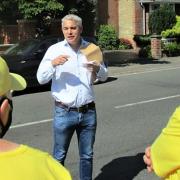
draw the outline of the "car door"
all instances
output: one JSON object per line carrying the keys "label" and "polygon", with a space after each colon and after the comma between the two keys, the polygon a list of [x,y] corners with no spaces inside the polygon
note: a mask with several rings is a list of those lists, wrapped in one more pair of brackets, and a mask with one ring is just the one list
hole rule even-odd
{"label": "car door", "polygon": [[28,71],[30,72],[28,78],[29,83],[28,85],[29,87],[40,86],[40,85],[37,80],[36,76],[37,70],[41,61],[42,60],[44,55],[49,47],[53,44],[54,44],[59,40],[56,38],[48,38],[50,39],[46,39],[39,43],[39,44],[34,50],[32,53],[31,59],[28,59],[31,61],[27,64],[29,64],[29,69]]}

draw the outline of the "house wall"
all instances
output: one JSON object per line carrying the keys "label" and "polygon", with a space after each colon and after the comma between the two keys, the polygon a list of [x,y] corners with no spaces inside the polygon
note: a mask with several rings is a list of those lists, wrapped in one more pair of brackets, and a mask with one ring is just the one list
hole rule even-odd
{"label": "house wall", "polygon": [[101,1],[97,1],[97,22],[98,26],[105,24],[107,24],[108,18],[108,0],[104,0],[103,3]]}
{"label": "house wall", "polygon": [[143,34],[143,12],[138,0],[131,1],[125,0],[119,0],[119,38],[127,39],[131,42],[134,47],[136,46],[134,41],[133,40],[134,34]]}
{"label": "house wall", "polygon": [[142,8],[139,2],[139,0],[106,0],[102,1],[98,1],[98,7],[97,5],[98,11],[98,21],[97,21],[99,25],[104,24],[109,24],[114,26],[118,35],[119,39],[126,39],[130,41],[133,46],[135,46],[133,39],[134,34],[143,34],[143,13]]}
{"label": "house wall", "polygon": [[18,38],[18,29],[17,25],[1,25],[0,28],[0,44],[6,44],[13,43],[17,42]]}
{"label": "house wall", "polygon": [[[37,32],[36,31],[37,25],[37,21],[33,20],[18,20],[17,23],[17,25],[1,25],[0,28],[0,44],[11,44],[15,43],[20,40],[24,40],[32,38],[34,38]],[[63,35],[61,29],[61,20],[59,19],[57,19],[52,21],[50,26],[49,29],[49,34],[54,35],[64,36]]]}
{"label": "house wall", "polygon": [[108,13],[109,11],[108,20],[108,24],[112,25],[112,27],[113,25],[117,33],[119,32],[119,26],[118,28],[119,22],[119,15],[118,11],[119,7],[119,0],[109,0],[108,3]]}
{"label": "house wall", "polygon": [[119,21],[119,17],[118,10],[119,0],[106,0],[100,1],[101,0],[97,1],[97,22],[98,26],[108,24],[113,25],[116,30],[117,33],[119,30],[119,25],[118,27]]}

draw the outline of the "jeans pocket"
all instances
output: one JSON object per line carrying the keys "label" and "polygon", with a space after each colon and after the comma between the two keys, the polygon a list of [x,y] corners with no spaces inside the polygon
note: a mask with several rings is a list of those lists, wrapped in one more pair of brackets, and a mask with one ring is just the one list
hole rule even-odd
{"label": "jeans pocket", "polygon": [[57,117],[63,117],[67,114],[67,110],[64,108],[60,108],[62,107],[55,106],[55,112],[54,113],[56,114],[53,114]]}

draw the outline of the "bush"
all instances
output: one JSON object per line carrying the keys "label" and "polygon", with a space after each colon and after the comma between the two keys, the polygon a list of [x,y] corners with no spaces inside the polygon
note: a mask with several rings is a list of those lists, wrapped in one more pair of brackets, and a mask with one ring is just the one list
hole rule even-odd
{"label": "bush", "polygon": [[175,56],[180,55],[180,44],[178,44],[175,42],[167,44],[166,43],[163,47],[163,52],[168,56]]}
{"label": "bush", "polygon": [[180,38],[180,16],[176,16],[176,24],[171,28],[173,29],[168,29],[164,31],[161,32],[162,37],[167,38]]}
{"label": "bush", "polygon": [[125,49],[132,49],[133,48],[129,40],[121,38],[118,43],[119,43],[118,49],[124,50]]}
{"label": "bush", "polygon": [[63,11],[64,6],[59,2],[56,0],[38,0],[34,1],[24,0],[19,2],[19,10],[21,14],[22,14],[25,19],[32,19],[38,17],[48,17],[54,18]]}
{"label": "bush", "polygon": [[151,51],[151,47],[152,46],[148,45],[143,47],[140,49],[138,56],[139,54],[139,57],[146,58],[152,58]]}
{"label": "bush", "polygon": [[113,26],[109,25],[101,25],[97,33],[97,42],[99,46],[103,49],[109,50],[113,50],[118,49],[118,45],[119,45],[118,41],[118,37],[115,30]]}
{"label": "bush", "polygon": [[151,36],[149,35],[134,35],[133,41],[134,40],[135,41],[137,46],[140,47],[144,47],[148,45],[150,45],[151,41]]}
{"label": "bush", "polygon": [[174,25],[176,22],[176,16],[175,12],[172,7],[167,2],[166,4],[162,4],[160,8],[155,10],[150,14],[149,21],[149,29],[151,34],[161,34],[161,32],[167,29],[171,29]]}

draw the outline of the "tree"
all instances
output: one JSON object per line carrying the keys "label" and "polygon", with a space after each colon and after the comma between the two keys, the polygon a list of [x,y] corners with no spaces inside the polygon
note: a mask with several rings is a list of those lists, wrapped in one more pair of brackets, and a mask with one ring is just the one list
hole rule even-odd
{"label": "tree", "polygon": [[40,19],[44,18],[45,19],[52,18],[50,19],[59,17],[64,7],[58,0],[1,0],[0,5],[0,17],[1,21],[7,24],[10,24],[16,22],[16,20],[20,18],[27,19]]}
{"label": "tree", "polygon": [[51,23],[51,20],[56,18],[60,16],[61,12],[62,12],[64,7],[61,3],[56,0],[33,0],[35,1],[29,0],[20,0],[19,2],[19,6],[18,6],[20,11],[23,16],[24,19],[35,19],[38,21],[36,30],[38,35],[42,36],[50,34],[49,33],[49,27]]}
{"label": "tree", "polygon": [[0,3],[0,19],[1,23],[6,24],[15,24],[16,22],[16,20],[19,16],[20,18],[20,15],[18,9],[18,1],[16,0],[1,0]]}
{"label": "tree", "polygon": [[25,19],[32,19],[37,17],[41,17],[48,16],[52,18],[56,18],[63,10],[64,6],[56,0],[37,0],[33,1],[25,0],[20,0],[19,3],[19,9]]}
{"label": "tree", "polygon": [[84,28],[83,35],[87,36],[88,35],[94,35],[95,19],[96,15],[96,11],[95,9],[96,5],[94,0],[1,0],[0,5],[0,19],[6,24],[12,24],[12,18],[13,20],[13,24],[15,24],[17,19],[35,19],[39,21],[38,25],[41,27],[45,28],[50,24],[52,19],[58,18],[62,18],[63,16],[67,14],[72,13],[79,15],[83,20],[83,24]]}
{"label": "tree", "polygon": [[162,4],[160,8],[155,10],[150,14],[149,21],[149,29],[151,34],[161,34],[161,32],[167,29],[169,29],[173,27],[176,22],[176,14],[171,5],[167,3],[166,4]]}

